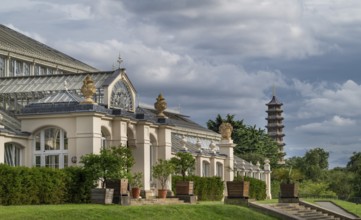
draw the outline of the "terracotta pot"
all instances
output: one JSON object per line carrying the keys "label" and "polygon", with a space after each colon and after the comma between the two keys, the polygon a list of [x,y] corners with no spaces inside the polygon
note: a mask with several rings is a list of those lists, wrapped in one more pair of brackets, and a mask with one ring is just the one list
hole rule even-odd
{"label": "terracotta pot", "polygon": [[132,188],[132,198],[137,199],[140,197],[140,188],[136,187],[134,188]]}
{"label": "terracotta pot", "polygon": [[193,195],[194,193],[193,188],[194,190],[194,185],[193,181],[179,181],[177,182],[176,183],[176,195]]}
{"label": "terracotta pot", "polygon": [[158,198],[161,198],[165,199],[167,195],[167,189],[158,189]]}
{"label": "terracotta pot", "polygon": [[229,198],[248,198],[249,196],[249,190],[250,182],[248,181],[228,181],[226,182],[227,186],[227,193]]}

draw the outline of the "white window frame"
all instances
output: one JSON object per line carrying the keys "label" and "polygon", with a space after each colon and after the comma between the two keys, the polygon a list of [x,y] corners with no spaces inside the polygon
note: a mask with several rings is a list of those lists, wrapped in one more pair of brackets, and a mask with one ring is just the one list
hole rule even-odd
{"label": "white window frame", "polygon": [[[49,167],[58,168],[63,168],[68,166],[69,164],[69,158],[66,160],[68,160],[66,164],[64,163],[66,155],[67,157],[68,155],[68,149],[64,149],[65,137],[66,133],[63,129],[55,127],[47,127],[35,133],[33,141],[33,150],[34,154],[33,159],[33,166],[37,166],[36,161],[36,157],[40,155],[40,167],[44,167],[47,166],[46,161],[46,156],[58,156],[59,158],[59,167],[51,166]],[[45,150],[45,130],[47,130],[48,129],[59,129],[60,133],[60,148],[57,150]],[[36,138],[40,133],[40,150],[36,150]]]}

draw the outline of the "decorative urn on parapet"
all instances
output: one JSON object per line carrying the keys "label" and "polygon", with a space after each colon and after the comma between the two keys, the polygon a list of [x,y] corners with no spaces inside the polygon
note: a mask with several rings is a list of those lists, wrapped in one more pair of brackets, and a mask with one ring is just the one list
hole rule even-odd
{"label": "decorative urn on parapet", "polygon": [[157,117],[162,118],[166,118],[165,113],[164,115],[164,110],[167,109],[167,102],[166,102],[164,97],[161,95],[163,94],[159,94],[159,95],[156,100],[157,100],[154,104],[154,106],[157,112]]}
{"label": "decorative urn on parapet", "polygon": [[231,137],[233,130],[233,128],[231,124],[226,122],[224,122],[220,125],[219,130],[219,131],[222,137],[222,140],[231,141]]}
{"label": "decorative urn on parapet", "polygon": [[80,103],[82,104],[96,104],[92,98],[93,96],[96,92],[96,88],[93,80],[88,74],[85,79],[83,81],[83,87],[82,85],[81,91],[85,99],[85,100]]}

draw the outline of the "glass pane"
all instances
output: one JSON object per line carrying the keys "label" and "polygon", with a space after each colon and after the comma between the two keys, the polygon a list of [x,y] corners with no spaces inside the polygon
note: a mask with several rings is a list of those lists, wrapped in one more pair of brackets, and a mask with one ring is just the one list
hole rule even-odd
{"label": "glass pane", "polygon": [[15,71],[16,75],[15,73],[16,76],[21,76],[22,74],[22,62],[17,60],[16,63],[16,67]]}
{"label": "glass pane", "polygon": [[64,150],[68,150],[68,144],[67,133],[64,131],[63,130],[64,136]]}
{"label": "glass pane", "polygon": [[25,62],[23,64],[23,75],[30,75],[30,64]]}
{"label": "glass pane", "polygon": [[0,57],[0,77],[4,77],[5,75],[5,59],[2,57]]}
{"label": "glass pane", "polygon": [[49,156],[45,156],[45,165],[46,167],[57,168],[58,170],[59,166],[59,155],[47,155]]}
{"label": "glass pane", "polygon": [[13,59],[10,60],[9,77],[10,76],[14,76],[15,71],[15,67],[16,61]]}
{"label": "glass pane", "polygon": [[44,131],[44,136],[45,144],[44,142],[45,150],[60,150],[60,129],[53,128],[49,128]]}
{"label": "glass pane", "polygon": [[40,131],[35,137],[35,149],[36,151],[40,151],[41,150],[40,137]]}
{"label": "glass pane", "polygon": [[39,66],[37,65],[35,65],[34,68],[34,75],[39,75],[40,74],[39,70]]}
{"label": "glass pane", "polygon": [[12,153],[13,155],[12,149],[13,151],[12,146],[11,144],[5,144],[5,164],[7,164],[11,166],[14,166],[13,156]]}
{"label": "glass pane", "polygon": [[46,73],[46,68],[42,66],[38,67],[40,68],[40,75],[45,75]]}
{"label": "glass pane", "polygon": [[15,153],[14,158],[15,166],[20,166],[21,164],[20,159],[21,149],[19,147],[15,147]]}
{"label": "glass pane", "polygon": [[41,156],[35,156],[35,166],[37,167],[41,167]]}
{"label": "glass pane", "polygon": [[67,167],[68,167],[68,155],[64,155],[64,168]]}

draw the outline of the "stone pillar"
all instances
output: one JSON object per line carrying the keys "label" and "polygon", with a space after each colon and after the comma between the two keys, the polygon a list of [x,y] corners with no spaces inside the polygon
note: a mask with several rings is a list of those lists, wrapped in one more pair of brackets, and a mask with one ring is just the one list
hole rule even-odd
{"label": "stone pillar", "polygon": [[220,151],[220,153],[223,154],[227,155],[227,157],[224,162],[224,171],[225,169],[224,176],[224,180],[227,181],[233,181],[234,177],[234,161],[233,148],[237,145],[233,144],[233,140],[223,140],[218,144]]}
{"label": "stone pillar", "polygon": [[266,186],[266,193],[267,197],[265,198],[269,199],[272,199],[271,188],[271,168],[269,163],[271,162],[267,159],[263,162],[265,162],[264,167],[264,175]]}
{"label": "stone pillar", "polygon": [[258,160],[256,166],[257,166],[256,171],[256,173],[255,178],[259,180],[261,180],[261,173],[260,164]]}
{"label": "stone pillar", "polygon": [[[158,130],[158,139],[157,156],[158,160],[161,159],[166,160],[170,160],[172,156],[171,151],[172,142],[171,139],[171,128],[165,125],[161,125]],[[171,182],[172,184],[171,175],[169,179],[168,177],[167,188],[169,190],[171,190],[172,186]]]}
{"label": "stone pillar", "polygon": [[0,164],[6,163],[5,162],[5,143],[4,136],[0,136]]}
{"label": "stone pillar", "polygon": [[150,144],[149,125],[143,122],[142,123],[138,123],[138,124],[136,128],[136,147],[132,148],[135,161],[135,164],[132,169],[133,172],[142,172],[143,174],[143,188],[146,192],[150,190],[150,157]]}

